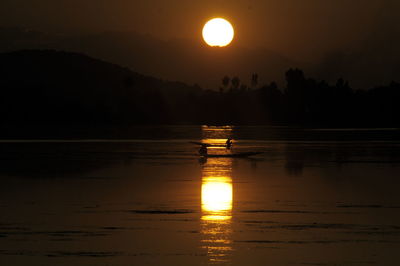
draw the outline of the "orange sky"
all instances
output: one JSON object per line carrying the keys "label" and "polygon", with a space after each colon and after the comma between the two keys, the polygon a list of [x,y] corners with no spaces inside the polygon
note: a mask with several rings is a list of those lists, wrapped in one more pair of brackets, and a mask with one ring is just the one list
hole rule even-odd
{"label": "orange sky", "polygon": [[[398,80],[400,73],[400,17],[397,13],[400,9],[400,1],[396,0],[217,0],[140,0],[37,0],[33,1],[19,0],[1,0],[0,5],[0,29],[12,27],[48,32],[52,36],[57,33],[66,39],[71,37],[73,45],[47,45],[51,48],[72,50],[129,67],[138,72],[162,78],[200,84],[206,87],[217,87],[223,75],[238,75],[247,80],[251,73],[258,72],[265,83],[273,80],[282,82],[284,71],[291,67],[303,68],[309,76],[334,82],[341,76],[357,88],[366,88]],[[204,23],[212,17],[223,17],[231,21],[235,28],[235,38],[231,49],[225,48],[225,61],[219,61],[211,53],[209,60],[203,63],[205,57],[199,54],[198,46],[203,44],[201,33]],[[12,37],[7,33],[0,36],[5,41],[0,43],[0,47],[34,48],[36,44],[44,42],[40,38],[24,45],[24,40],[18,40],[19,33],[14,34],[10,30]],[[138,37],[133,32],[145,37]],[[214,64],[210,60],[217,60]]]}
{"label": "orange sky", "polygon": [[390,11],[400,6],[397,0],[323,0],[239,0],[235,1],[221,0],[186,1],[182,0],[148,0],[144,1],[112,0],[39,0],[35,1],[15,0],[2,0],[0,4],[0,26],[6,27],[13,26],[19,26],[55,32],[66,31],[98,31],[111,30],[128,31],[132,30],[142,33],[148,33],[162,39],[181,38],[200,38],[201,25],[209,18],[215,16],[222,16],[230,19],[236,28],[236,41],[239,45],[251,48],[263,47],[267,49],[276,51],[297,60],[309,61],[319,57],[330,50],[341,49],[358,45],[359,41],[365,39],[380,27],[386,27],[385,21],[390,14],[397,15]]}

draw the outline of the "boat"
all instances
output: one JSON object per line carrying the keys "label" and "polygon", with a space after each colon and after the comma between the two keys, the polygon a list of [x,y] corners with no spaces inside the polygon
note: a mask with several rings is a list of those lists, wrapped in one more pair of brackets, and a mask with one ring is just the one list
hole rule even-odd
{"label": "boat", "polygon": [[189,141],[189,143],[202,146],[203,145],[207,145],[205,146],[210,147],[213,145],[209,144],[200,142],[193,141]]}
{"label": "boat", "polygon": [[222,154],[212,154],[202,155],[202,157],[209,158],[225,158],[223,157],[232,158],[244,158],[246,157],[258,155],[264,153],[262,152],[238,152],[240,153]]}
{"label": "boat", "polygon": [[207,147],[227,147],[227,145],[225,144],[212,144],[199,142],[193,141],[189,141],[189,143],[202,146],[203,145],[205,145]]}

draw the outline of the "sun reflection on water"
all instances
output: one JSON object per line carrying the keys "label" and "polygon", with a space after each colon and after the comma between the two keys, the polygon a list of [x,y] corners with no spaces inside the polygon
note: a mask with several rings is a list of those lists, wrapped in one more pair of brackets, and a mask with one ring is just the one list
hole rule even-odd
{"label": "sun reflection on water", "polygon": [[231,211],[232,207],[232,186],[230,178],[226,177],[215,177],[211,178],[207,178],[203,180],[202,191],[202,208],[203,212],[207,212],[215,214],[224,214]]}
{"label": "sun reflection on water", "polygon": [[[232,221],[233,196],[232,173],[232,158],[208,158],[207,162],[203,165],[202,174],[201,202],[202,212],[201,222],[202,244],[202,248],[206,249],[208,258],[210,263],[229,262],[232,249],[232,241],[231,237],[232,231],[231,225]],[[220,138],[216,139],[207,138],[207,143],[214,145],[220,145],[225,140]],[[221,128],[222,132],[229,137],[232,128]],[[222,153],[225,147],[220,147]],[[214,132],[217,129],[213,128]]]}
{"label": "sun reflection on water", "polygon": [[233,193],[232,178],[226,174],[230,173],[231,165],[231,158],[213,158],[208,160],[203,169],[202,188],[201,194],[202,198],[202,224],[203,246],[207,251],[210,262],[224,262],[229,261],[229,256],[232,249],[231,230],[232,209]]}

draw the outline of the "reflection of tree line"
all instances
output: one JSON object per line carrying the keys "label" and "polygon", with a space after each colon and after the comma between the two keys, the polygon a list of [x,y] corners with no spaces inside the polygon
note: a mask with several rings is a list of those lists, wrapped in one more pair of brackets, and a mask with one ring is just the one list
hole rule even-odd
{"label": "reflection of tree line", "polygon": [[[90,144],[86,143],[53,143],[2,143],[0,155],[0,175],[21,176],[28,178],[57,178],[62,177],[75,178],[79,178],[89,173],[123,163],[130,163],[135,157],[130,153],[124,152],[127,143],[94,143]],[[97,179],[100,177],[84,177]]]}
{"label": "reflection of tree line", "polygon": [[283,151],[283,155],[285,160],[284,167],[289,175],[302,175],[305,167],[311,167],[316,166],[320,167],[329,164],[339,167],[350,162],[363,162],[367,163],[376,162],[393,162],[394,164],[398,163],[398,158],[400,158],[400,153],[399,149],[391,147],[391,143],[384,147],[381,143],[377,148],[373,145],[369,146],[368,144],[350,146],[344,145],[333,145],[331,146],[323,145],[319,147],[314,145],[288,144]]}
{"label": "reflection of tree line", "polygon": [[322,164],[335,163],[338,167],[342,163],[347,161],[358,154],[358,151],[353,150],[338,146],[323,146],[321,147],[309,145],[303,146],[300,144],[287,145],[284,150],[285,163],[284,166],[286,170],[289,175],[302,175],[303,171],[306,166],[321,166]]}

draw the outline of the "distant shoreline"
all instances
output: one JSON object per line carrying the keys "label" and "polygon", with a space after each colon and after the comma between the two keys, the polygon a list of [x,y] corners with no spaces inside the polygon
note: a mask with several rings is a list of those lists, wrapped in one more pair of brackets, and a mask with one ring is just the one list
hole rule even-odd
{"label": "distant shoreline", "polygon": [[[37,142],[41,140],[49,140],[73,142],[83,141],[88,142],[115,141],[119,142],[135,140],[199,140],[203,138],[202,133],[202,125],[175,125],[117,126],[113,125],[101,126],[38,126],[30,125],[8,126],[1,125],[0,130],[0,143],[6,143],[12,140],[22,142],[28,140],[33,140]],[[239,125],[232,127],[233,138],[240,140],[283,141],[395,141],[400,140],[400,128],[342,128],[300,127],[266,126],[247,126]]]}

